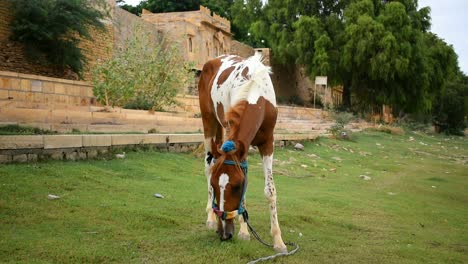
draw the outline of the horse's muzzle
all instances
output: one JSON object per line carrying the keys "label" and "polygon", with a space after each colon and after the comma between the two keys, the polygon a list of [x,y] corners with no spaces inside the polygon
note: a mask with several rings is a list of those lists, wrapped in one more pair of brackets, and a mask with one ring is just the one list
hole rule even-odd
{"label": "horse's muzzle", "polygon": [[217,232],[220,236],[221,241],[226,241],[232,239],[235,229],[235,227],[233,219],[227,219],[229,220],[225,220],[225,224],[224,229],[223,231],[223,226],[220,219],[219,221],[218,219],[218,228]]}

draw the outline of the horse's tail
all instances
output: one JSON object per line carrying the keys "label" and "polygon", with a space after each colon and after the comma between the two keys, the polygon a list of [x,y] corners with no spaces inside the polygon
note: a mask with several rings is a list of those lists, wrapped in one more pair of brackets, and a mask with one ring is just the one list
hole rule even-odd
{"label": "horse's tail", "polygon": [[[257,52],[253,56],[248,58],[244,63],[243,69],[248,68],[244,84],[240,87],[236,96],[235,101],[242,99],[249,101],[249,103],[255,103],[259,96],[263,94],[266,91],[262,91],[265,86],[270,86],[271,84],[271,80],[269,75],[271,74],[271,68],[263,64],[263,58],[262,54]],[[274,97],[274,89],[271,93],[273,97]],[[272,85],[269,89],[273,89]],[[275,101],[276,103],[276,99],[274,98]]]}
{"label": "horse's tail", "polygon": [[272,73],[271,68],[271,67],[264,65],[263,60],[264,62],[264,58],[263,56],[260,52],[256,52],[253,56],[248,58],[246,62],[249,68],[250,81],[251,80],[255,82],[261,82],[265,75],[268,75]]}

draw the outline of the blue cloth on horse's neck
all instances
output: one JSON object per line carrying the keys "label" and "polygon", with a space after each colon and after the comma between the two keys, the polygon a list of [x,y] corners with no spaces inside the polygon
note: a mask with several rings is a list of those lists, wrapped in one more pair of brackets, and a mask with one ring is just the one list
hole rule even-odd
{"label": "blue cloth on horse's neck", "polygon": [[225,141],[221,147],[222,150],[226,153],[230,152],[231,151],[235,150],[235,143],[231,140],[227,140],[229,141]]}

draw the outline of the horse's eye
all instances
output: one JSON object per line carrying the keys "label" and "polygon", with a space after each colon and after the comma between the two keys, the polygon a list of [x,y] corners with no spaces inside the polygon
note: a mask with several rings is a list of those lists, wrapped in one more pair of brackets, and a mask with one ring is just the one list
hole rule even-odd
{"label": "horse's eye", "polygon": [[232,192],[240,192],[241,190],[241,185],[233,185],[232,188]]}

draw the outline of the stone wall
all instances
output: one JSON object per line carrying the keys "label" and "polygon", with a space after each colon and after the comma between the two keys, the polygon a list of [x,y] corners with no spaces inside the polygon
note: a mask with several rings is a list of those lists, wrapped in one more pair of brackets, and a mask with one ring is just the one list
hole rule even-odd
{"label": "stone wall", "polygon": [[116,7],[115,10],[112,22],[113,22],[114,38],[113,42],[114,46],[114,50],[123,47],[124,47],[128,40],[133,37],[137,29],[146,34],[150,35],[150,39],[154,40],[158,44],[163,33],[159,30],[152,24],[129,12],[118,7]]}
{"label": "stone wall", "polygon": [[251,56],[255,54],[255,50],[251,47],[250,46],[235,40],[232,40],[231,45],[231,54],[237,55],[246,58]]}
{"label": "stone wall", "polygon": [[[0,164],[34,162],[52,159],[57,160],[69,160],[73,161],[97,158],[101,156],[107,156],[117,151],[121,152],[127,148],[132,149],[138,148],[172,152],[194,152],[203,143],[203,134],[154,134],[140,135],[136,134],[132,135],[124,134],[102,134],[100,135],[34,135],[12,136],[0,136]],[[275,138],[277,146],[283,146],[298,141],[312,140],[316,138],[318,134],[276,134]]]}
{"label": "stone wall", "polygon": [[[92,86],[85,82],[62,79],[26,74],[10,72],[0,71],[0,112],[3,119],[7,117],[6,112],[11,104],[18,102],[23,102],[39,105],[47,105],[84,106],[96,105],[96,101],[93,95]],[[32,115],[37,114],[32,112]]]}
{"label": "stone wall", "polygon": [[[79,78],[76,74],[69,70],[62,70],[56,67],[43,65],[37,61],[31,61],[25,54],[24,47],[21,43],[10,40],[11,32],[9,28],[13,15],[12,10],[7,1],[0,1],[0,71],[12,71],[27,74],[36,74],[50,77],[63,78],[73,80],[78,80]],[[93,40],[82,40],[79,46],[83,48],[84,54],[89,63],[83,74],[85,80],[90,80],[90,69],[95,64],[98,59],[103,59],[110,58],[112,53],[113,33],[112,24],[108,20],[104,21],[106,29],[105,31],[90,29]],[[113,8],[110,13],[113,14]],[[114,4],[116,2],[109,1]]]}
{"label": "stone wall", "polygon": [[154,25],[154,27],[163,32],[165,38],[179,46],[183,54],[185,60],[190,61],[195,63],[195,69],[200,70],[207,61],[216,57],[222,54],[228,54],[231,50],[231,42],[230,21],[227,20],[213,13],[206,7],[200,6],[200,10],[181,12],[159,13],[153,13],[147,10],[143,10],[142,15],[142,19]]}

